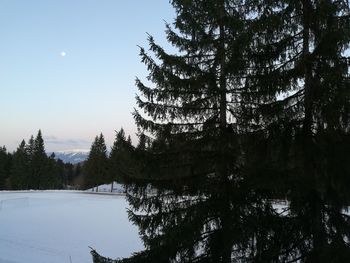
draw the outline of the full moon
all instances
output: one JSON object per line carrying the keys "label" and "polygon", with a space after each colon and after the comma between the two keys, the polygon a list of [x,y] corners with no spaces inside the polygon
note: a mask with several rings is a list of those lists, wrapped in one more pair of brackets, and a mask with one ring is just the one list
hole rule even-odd
{"label": "full moon", "polygon": [[66,56],[66,52],[62,51],[61,54],[62,57],[65,57]]}

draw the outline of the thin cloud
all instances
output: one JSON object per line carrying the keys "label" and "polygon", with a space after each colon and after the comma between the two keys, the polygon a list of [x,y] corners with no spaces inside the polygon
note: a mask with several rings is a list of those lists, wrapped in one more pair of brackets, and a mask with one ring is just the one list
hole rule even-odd
{"label": "thin cloud", "polygon": [[47,141],[53,140],[57,140],[59,139],[55,136],[52,135],[48,136],[44,136],[44,140]]}
{"label": "thin cloud", "polygon": [[90,141],[82,139],[62,139],[58,138],[55,136],[48,136],[44,137],[45,144],[53,146],[61,146],[65,148],[89,148],[89,147],[91,143]]}

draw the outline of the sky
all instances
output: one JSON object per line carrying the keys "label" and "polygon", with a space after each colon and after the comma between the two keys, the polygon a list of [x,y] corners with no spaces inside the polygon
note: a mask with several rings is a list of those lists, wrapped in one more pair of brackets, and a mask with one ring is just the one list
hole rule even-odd
{"label": "sky", "polygon": [[159,44],[166,45],[164,20],[171,23],[176,15],[168,0],[127,0],[59,0],[0,0],[0,145],[5,145],[10,152],[15,150],[22,139],[28,140],[31,135],[35,136],[40,128],[43,134],[47,151],[54,151],[74,149],[88,149],[96,135],[102,132],[106,139],[107,147],[111,146],[115,137],[115,131],[123,127],[127,134],[131,134],[134,144],[137,140],[136,133],[137,129],[131,114],[135,105],[135,95],[137,91],[135,84],[135,76],[144,79],[147,74],[145,66],[140,60],[138,44],[147,48],[147,33],[152,34]]}

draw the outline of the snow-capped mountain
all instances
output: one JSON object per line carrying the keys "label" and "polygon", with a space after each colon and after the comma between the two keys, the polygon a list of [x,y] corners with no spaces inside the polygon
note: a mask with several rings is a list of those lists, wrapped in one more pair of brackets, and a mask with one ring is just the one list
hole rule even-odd
{"label": "snow-capped mountain", "polygon": [[83,149],[76,149],[72,150],[58,151],[54,152],[56,160],[57,159],[61,159],[62,161],[66,163],[70,163],[74,164],[85,161],[88,157],[89,153],[89,150]]}

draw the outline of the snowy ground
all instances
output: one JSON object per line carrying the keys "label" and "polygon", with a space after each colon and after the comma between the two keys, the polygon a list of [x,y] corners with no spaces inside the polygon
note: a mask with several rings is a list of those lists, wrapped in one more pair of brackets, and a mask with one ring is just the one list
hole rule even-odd
{"label": "snowy ground", "polygon": [[127,206],[124,196],[91,194],[80,192],[57,191],[34,192],[0,192],[0,263],[32,263],[79,263],[92,262],[89,246],[93,247],[102,255],[113,258],[129,256],[133,252],[141,250],[143,246],[138,236],[138,229],[128,221],[126,210]]}
{"label": "snowy ground", "polygon": [[[111,184],[106,184],[100,185],[97,187],[91,188],[85,191],[89,192],[96,192],[96,188],[98,192],[111,193],[111,188],[112,184],[110,183]],[[125,193],[125,190],[123,185],[119,184],[116,182],[114,182],[113,185],[112,193]]]}

